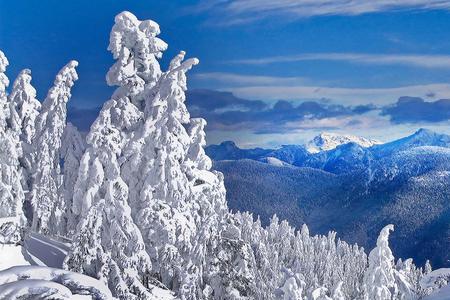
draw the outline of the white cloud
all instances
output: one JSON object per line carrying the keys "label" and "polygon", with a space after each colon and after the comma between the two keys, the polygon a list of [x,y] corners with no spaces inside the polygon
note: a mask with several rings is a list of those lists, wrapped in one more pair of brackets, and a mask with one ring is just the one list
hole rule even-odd
{"label": "white cloud", "polygon": [[201,73],[194,76],[196,80],[202,81],[202,86],[208,86],[212,82],[217,84],[219,90],[232,92],[237,96],[246,99],[269,101],[280,100],[280,99],[287,100],[330,99],[341,104],[354,105],[373,103],[378,105],[382,105],[394,103],[400,96],[414,96],[421,97],[425,99],[439,99],[450,98],[450,84],[446,83],[437,83],[392,87],[387,88],[381,87],[368,88],[328,86],[326,82],[322,82],[320,86],[311,84],[311,80],[301,77],[288,77],[245,75],[232,73],[212,72],[210,73]]}
{"label": "white cloud", "polygon": [[281,63],[303,61],[343,61],[351,63],[355,63],[377,65],[406,65],[429,68],[450,68],[450,55],[399,55],[377,54],[340,53],[307,53],[303,54],[286,56],[280,56],[261,58],[230,61],[230,63],[256,65],[262,65],[276,63]]}
{"label": "white cloud", "polygon": [[387,88],[347,88],[337,87],[315,86],[258,86],[236,87],[223,88],[223,90],[231,91],[237,96],[248,99],[261,100],[276,100],[280,99],[289,100],[316,99],[331,99],[347,105],[353,105],[373,103],[379,105],[383,105],[392,103],[402,96],[414,96],[426,98],[431,94],[437,99],[444,98],[450,98],[450,84],[438,83],[434,84],[416,85]]}
{"label": "white cloud", "polygon": [[299,18],[306,17],[330,15],[356,15],[379,12],[405,10],[409,9],[422,10],[441,9],[446,10],[450,10],[450,2],[441,0],[358,0],[354,1],[342,0],[241,0],[203,0],[195,7],[197,11],[215,11],[222,14],[226,12],[227,18],[226,24],[237,24],[245,22],[250,22],[255,20],[264,18],[270,15],[282,15]]}
{"label": "white cloud", "polygon": [[195,79],[203,82],[207,82],[224,83],[230,85],[235,85],[240,86],[244,85],[248,86],[271,85],[284,85],[289,86],[303,84],[306,82],[306,79],[302,77],[280,77],[270,76],[248,75],[237,74],[233,73],[217,72],[210,72],[206,73],[198,73],[191,76]]}

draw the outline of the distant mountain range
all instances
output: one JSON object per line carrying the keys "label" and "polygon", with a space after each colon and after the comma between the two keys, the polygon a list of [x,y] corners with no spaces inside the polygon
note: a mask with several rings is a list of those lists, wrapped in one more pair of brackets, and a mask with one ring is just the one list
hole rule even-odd
{"label": "distant mountain range", "polygon": [[370,147],[377,144],[381,144],[381,142],[376,140],[367,139],[367,138],[350,135],[342,135],[331,133],[324,132],[314,138],[306,145],[306,149],[311,153],[316,153],[320,152],[334,149],[338,146],[349,143],[354,143],[359,145],[363,147]]}
{"label": "distant mountain range", "polygon": [[229,205],[233,210],[248,210],[259,216],[264,224],[274,214],[296,226],[306,223],[314,233],[324,233],[330,230],[336,230],[341,238],[351,243],[355,242],[367,248],[373,247],[377,233],[385,224],[392,223],[397,227],[391,238],[396,257],[413,257],[419,264],[429,257],[435,267],[450,266],[450,191],[450,136],[421,129],[412,135],[386,144],[356,137],[322,134],[306,145],[285,145],[277,149],[241,149],[231,142],[208,146],[205,151],[215,162],[215,168],[224,173]]}

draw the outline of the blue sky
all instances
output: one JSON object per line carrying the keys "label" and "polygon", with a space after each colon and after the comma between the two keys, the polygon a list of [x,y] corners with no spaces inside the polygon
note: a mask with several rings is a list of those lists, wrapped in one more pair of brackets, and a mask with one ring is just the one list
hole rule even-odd
{"label": "blue sky", "polygon": [[162,32],[160,37],[170,45],[161,62],[163,70],[169,59],[181,50],[187,51],[188,55],[198,57],[201,63],[190,73],[188,105],[194,116],[204,116],[208,121],[208,142],[215,143],[231,138],[247,148],[256,145],[271,146],[287,143],[301,143],[323,130],[361,135],[382,140],[390,140],[413,132],[421,126],[450,134],[450,101],[439,99],[450,99],[450,1],[432,1],[406,0],[400,5],[394,1],[335,1],[277,0],[227,0],[157,1],[151,0],[121,1],[12,1],[0,0],[0,47],[11,61],[7,74],[12,80],[22,68],[31,68],[39,99],[43,99],[58,69],[71,59],[78,59],[80,79],[74,88],[70,116],[78,126],[87,128],[97,109],[113,92],[105,83],[105,74],[114,61],[106,49],[114,16],[122,10],[129,10],[141,19],[152,19],[160,24]]}

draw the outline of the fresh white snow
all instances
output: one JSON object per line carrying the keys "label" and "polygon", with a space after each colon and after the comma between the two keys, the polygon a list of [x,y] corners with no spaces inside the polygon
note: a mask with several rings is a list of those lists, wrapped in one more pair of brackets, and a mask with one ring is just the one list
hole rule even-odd
{"label": "fresh white snow", "polygon": [[30,265],[30,261],[25,258],[23,247],[12,244],[1,244],[0,242],[0,271],[14,266],[21,265]]}
{"label": "fresh white snow", "polygon": [[370,147],[374,145],[381,144],[381,142],[379,141],[357,136],[343,134],[339,134],[324,132],[315,137],[310,141],[306,145],[306,149],[311,153],[318,153],[318,152],[331,150],[341,145],[349,143],[355,143],[363,147]]}
{"label": "fresh white snow", "polygon": [[278,159],[274,157],[267,157],[267,163],[271,165],[278,166],[283,166],[287,163],[285,163]]}
{"label": "fresh white snow", "polygon": [[429,295],[423,298],[423,300],[449,300],[450,298],[450,285],[448,285]]}

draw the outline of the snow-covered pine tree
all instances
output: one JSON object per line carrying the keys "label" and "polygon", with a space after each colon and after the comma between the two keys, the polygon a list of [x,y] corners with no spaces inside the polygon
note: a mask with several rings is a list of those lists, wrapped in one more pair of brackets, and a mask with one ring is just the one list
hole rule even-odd
{"label": "snow-covered pine tree", "polygon": [[[146,83],[146,78],[159,77],[159,65],[150,67],[142,61],[145,57],[160,55],[152,43],[160,40],[154,37],[160,29],[153,23],[138,21],[132,13],[124,12],[116,16],[109,47],[117,61],[107,74],[107,84],[118,86],[111,99],[105,103],[87,137],[88,146],[81,160],[74,194],[72,210],[75,222],[78,222],[74,243],[65,263],[66,268],[78,271],[103,280],[108,284],[114,295],[122,299],[152,299],[151,293],[147,289],[147,278],[152,267],[150,259],[146,251],[141,233],[134,222],[129,204],[130,192],[133,188],[129,189],[121,174],[120,165],[125,159],[123,155],[124,148],[142,125],[143,114],[134,103],[141,105],[138,98]],[[91,228],[94,224],[95,235],[91,236]]]}
{"label": "snow-covered pine tree", "polygon": [[130,188],[130,204],[133,208],[134,218],[141,230],[154,266],[153,273],[165,284],[180,292],[182,299],[194,299],[201,297],[203,282],[202,275],[206,259],[207,245],[212,246],[211,237],[217,238],[219,227],[219,213],[227,211],[222,176],[214,172],[210,172],[211,162],[202,149],[205,144],[204,120],[198,119],[191,120],[185,105],[186,73],[193,65],[198,63],[197,59],[184,60],[185,53],[181,52],[171,62],[168,71],[162,74],[156,85],[145,85],[145,123],[126,149],[122,171],[124,177]]}
{"label": "snow-covered pine tree", "polygon": [[21,130],[21,135],[20,137],[22,142],[30,145],[35,135],[35,121],[41,108],[41,103],[36,98],[36,90],[31,84],[32,77],[31,76],[31,70],[27,69],[23,69],[14,82],[12,90],[9,96],[9,100],[12,104],[19,117],[19,123]]}
{"label": "snow-covered pine tree", "polygon": [[111,51],[116,62],[109,70],[107,76],[107,83],[111,86],[119,86],[113,94],[112,99],[118,99],[125,96],[129,97],[131,102],[143,111],[142,93],[144,88],[149,89],[155,85],[161,75],[161,71],[157,58],[162,57],[162,51],[167,50],[167,44],[156,36],[160,34],[159,25],[151,20],[140,21],[130,12],[125,11],[115,16],[115,23],[110,34],[110,40],[108,50]]}
{"label": "snow-covered pine tree", "polygon": [[[22,185],[27,192],[31,189],[32,164],[32,143],[35,136],[35,122],[41,108],[41,104],[36,98],[36,90],[31,84],[31,70],[27,69],[23,69],[14,82],[12,90],[9,96],[9,100],[11,108],[11,113],[17,116],[18,132],[23,156],[19,159],[20,161],[22,176]],[[32,207],[30,198],[26,193],[23,210],[29,222],[32,220]]]}
{"label": "snow-covered pine tree", "polygon": [[303,290],[305,286],[305,283],[303,279],[301,274],[294,274],[291,270],[287,269],[283,269],[280,273],[281,281],[281,285],[279,289],[275,290],[274,295],[279,298],[285,300],[304,300],[303,294]]}
{"label": "snow-covered pine tree", "polygon": [[[212,288],[211,299],[240,299],[244,300],[257,299],[266,299],[265,295],[258,288],[258,269],[254,254],[250,244],[246,242],[242,239],[240,224],[238,219],[234,218],[232,214],[226,216],[226,225],[222,227],[220,238],[212,253],[207,258],[207,264],[208,268],[206,274],[207,284]],[[272,297],[271,293],[266,295]]]}
{"label": "snow-covered pine tree", "polygon": [[365,297],[369,300],[389,300],[394,298],[398,290],[395,280],[394,267],[394,258],[389,247],[389,240],[388,242],[390,231],[394,231],[394,226],[391,224],[384,227],[381,231],[377,240],[376,247],[369,253],[369,265],[364,276],[364,283],[366,292]]}
{"label": "snow-covered pine tree", "polygon": [[337,284],[334,288],[332,295],[332,299],[335,300],[344,300],[346,299],[343,290],[342,292],[342,288],[343,282],[341,281],[337,283]]}
{"label": "snow-covered pine tree", "polygon": [[55,220],[59,219],[62,213],[61,211],[56,211],[55,207],[62,207],[58,204],[62,198],[59,193],[59,189],[61,184],[60,157],[61,139],[66,125],[67,109],[67,103],[71,96],[71,89],[78,77],[75,69],[79,64],[75,61],[71,61],[59,71],[57,75],[53,86],[49,91],[47,96],[42,106],[42,109],[36,120],[36,136],[33,143],[33,178],[31,194],[31,202],[33,206],[33,215],[32,226],[33,230],[45,233],[51,233],[55,228],[54,224],[49,224],[51,216]]}
{"label": "snow-covered pine tree", "polygon": [[137,108],[126,99],[117,100],[110,100],[105,103],[98,117],[92,126],[87,138],[88,147],[82,158],[75,190],[74,211],[81,217],[76,231],[76,235],[71,250],[64,263],[66,269],[86,274],[97,278],[108,284],[114,296],[124,300],[135,299],[152,299],[151,293],[147,290],[145,279],[151,268],[151,262],[145,248],[141,233],[135,224],[131,216],[131,210],[128,204],[128,187],[121,177],[118,159],[121,154],[122,144],[126,140],[126,133],[132,131],[141,120],[141,114]]}
{"label": "snow-covered pine tree", "polygon": [[327,296],[328,292],[328,289],[324,287],[320,287],[316,289],[311,293],[311,295],[310,299],[313,300],[334,300]]}
{"label": "snow-covered pine tree", "polygon": [[154,270],[161,279],[163,283],[178,290],[180,268],[183,264],[180,251],[189,251],[192,247],[192,238],[195,232],[195,219],[187,204],[190,194],[190,183],[183,169],[187,151],[190,144],[190,138],[184,126],[189,123],[189,114],[184,104],[185,72],[199,62],[195,59],[183,61],[184,51],[172,60],[169,70],[163,74],[158,84],[146,92],[145,122],[125,152],[125,162],[121,170],[134,193],[130,195],[130,203],[133,207],[135,221],[143,234],[147,249],[154,264]]}
{"label": "snow-covered pine tree", "polygon": [[84,138],[81,135],[77,128],[71,123],[67,123],[62,138],[62,146],[60,152],[60,156],[63,166],[63,184],[61,187],[60,195],[62,195],[62,201],[60,201],[61,207],[57,208],[62,211],[61,218],[57,222],[58,234],[62,235],[66,234],[69,236],[73,236],[77,224],[72,212],[74,189],[78,176],[78,172],[82,156],[86,147]]}
{"label": "snow-covered pine tree", "polygon": [[19,164],[19,159],[21,155],[21,148],[18,142],[16,128],[12,128],[8,126],[11,122],[11,106],[8,101],[7,97],[6,88],[9,84],[8,77],[4,74],[9,63],[4,53],[0,50],[0,243],[16,243],[21,240],[25,221],[22,208],[24,199],[24,195],[21,183],[21,172]]}
{"label": "snow-covered pine tree", "polygon": [[204,131],[206,121],[200,118],[190,119],[189,129],[188,131],[191,140],[185,160],[185,173],[190,182],[191,188],[191,194],[188,202],[188,206],[194,218],[197,229],[193,238],[192,245],[192,252],[183,254],[185,255],[184,260],[188,266],[183,269],[181,276],[181,281],[180,294],[184,295],[185,299],[196,299],[196,297],[201,299],[200,295],[207,293],[210,288],[206,274],[208,268],[207,261],[213,254],[220,241],[220,231],[223,226],[223,222],[228,211],[225,195],[225,189],[223,181],[223,175],[215,171],[210,171],[212,164],[211,160],[206,155],[203,148],[206,144],[206,135]]}

